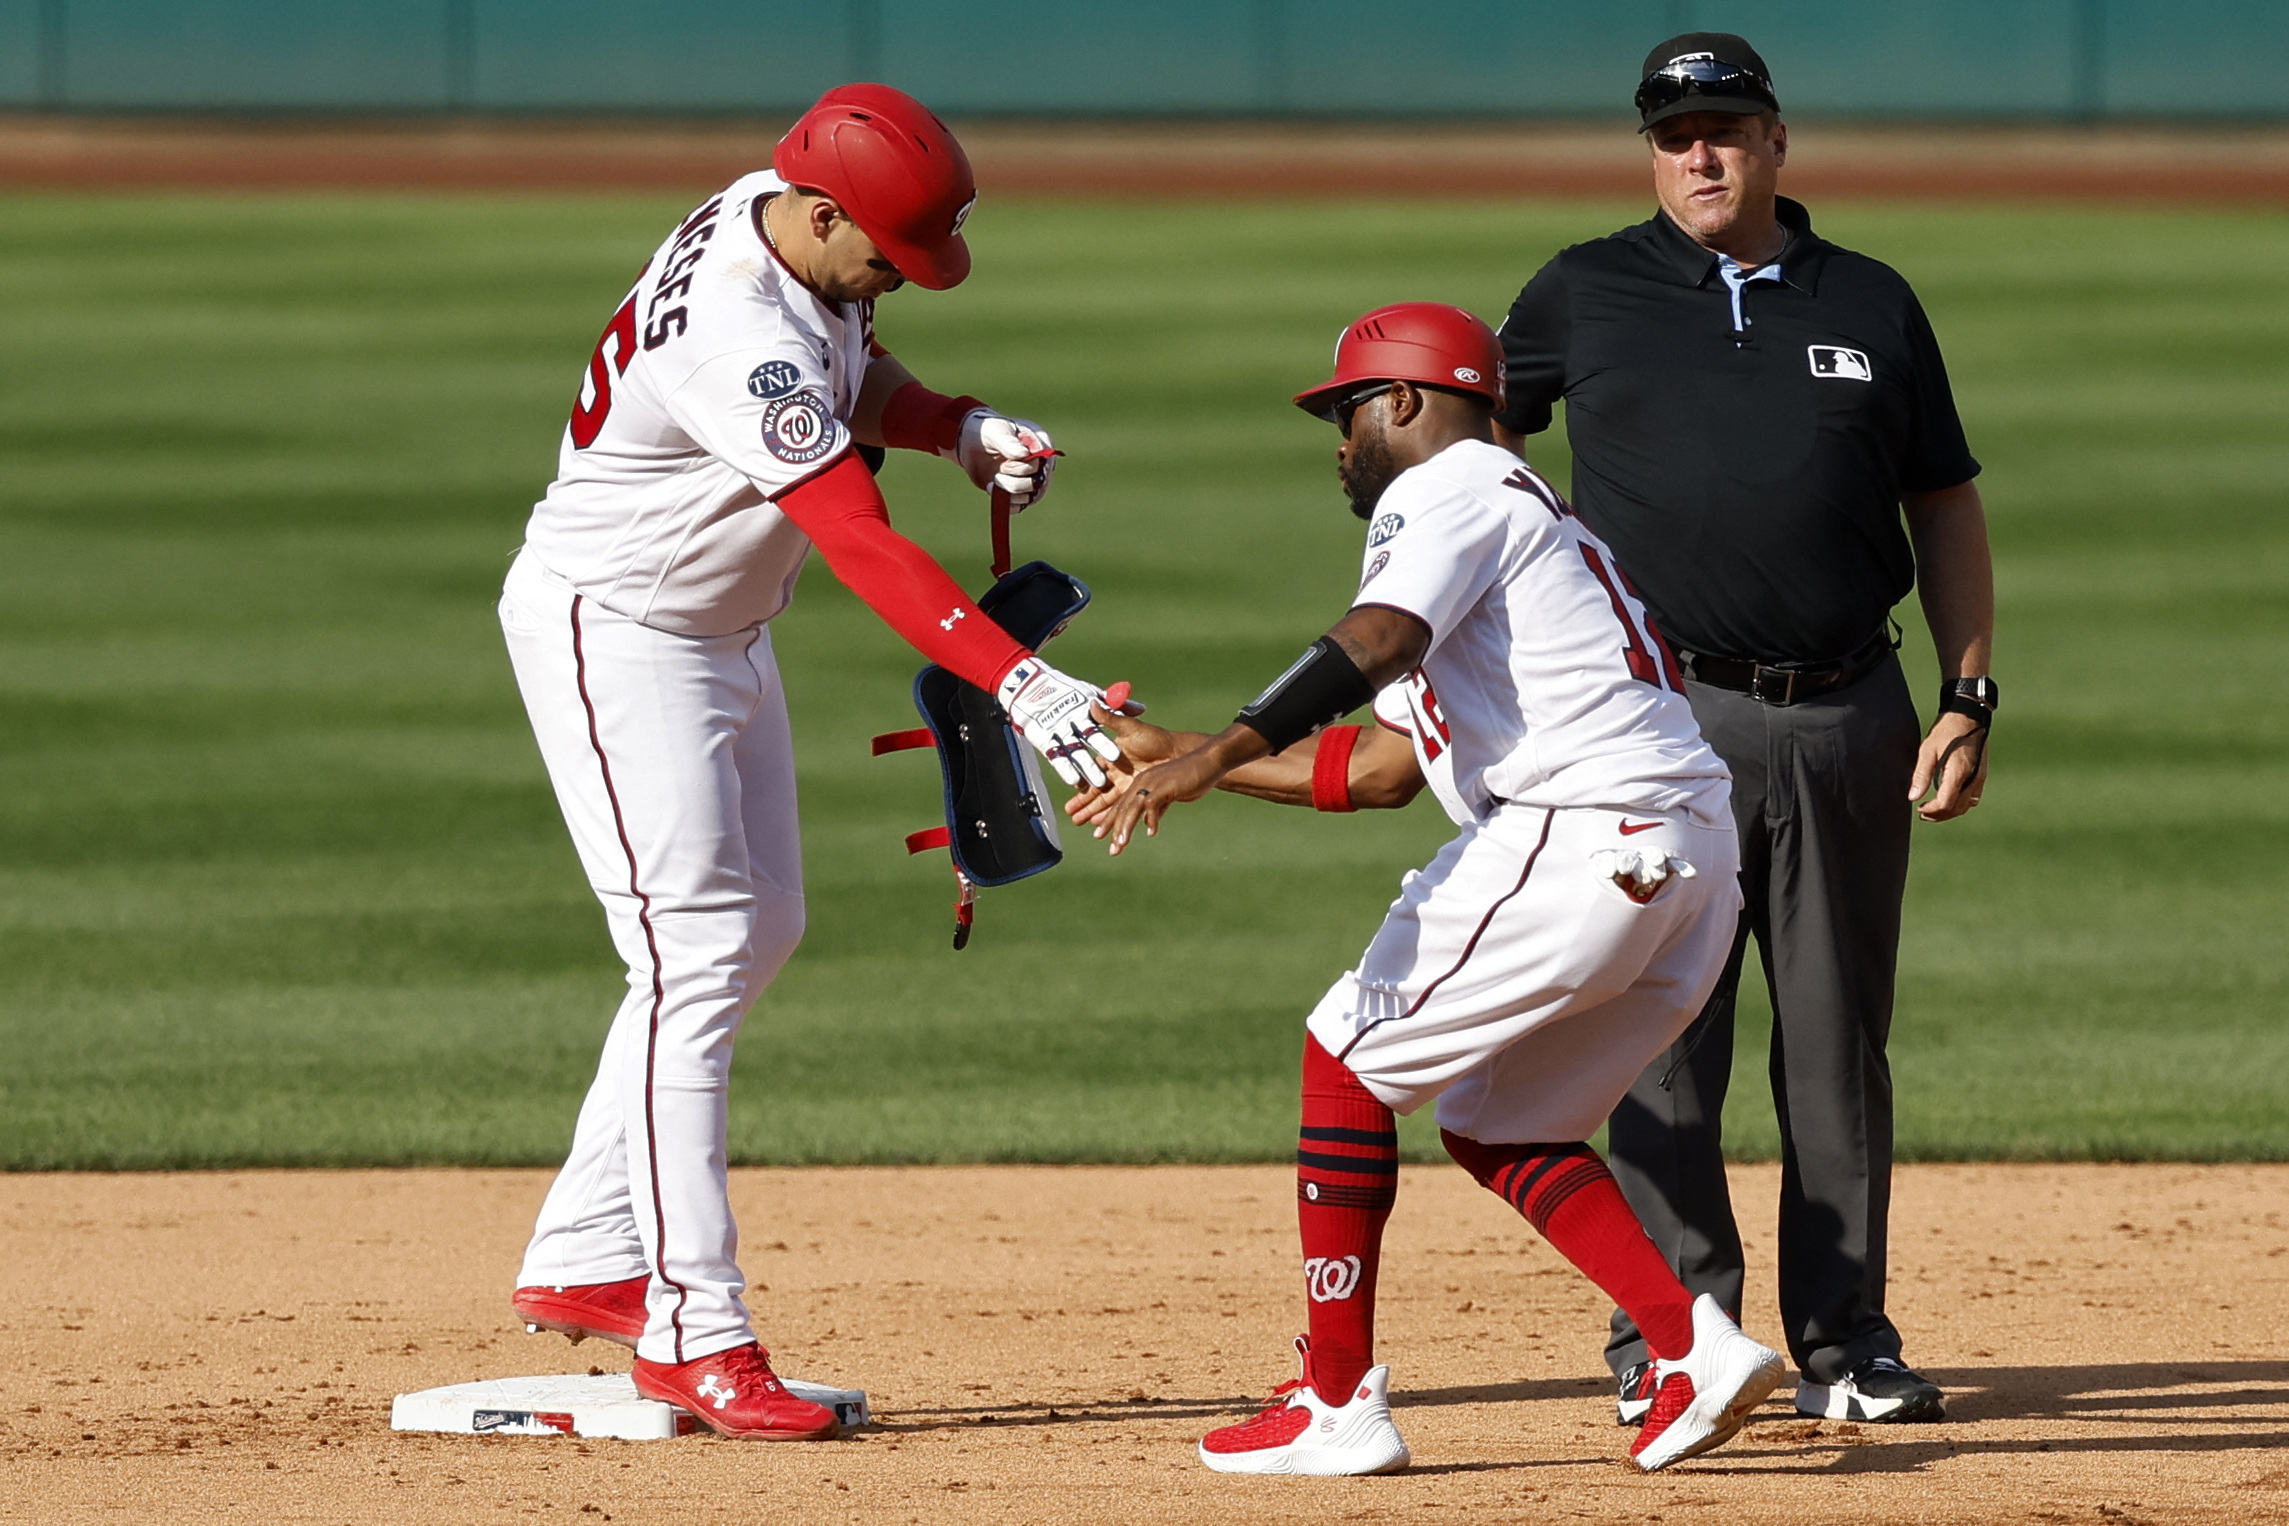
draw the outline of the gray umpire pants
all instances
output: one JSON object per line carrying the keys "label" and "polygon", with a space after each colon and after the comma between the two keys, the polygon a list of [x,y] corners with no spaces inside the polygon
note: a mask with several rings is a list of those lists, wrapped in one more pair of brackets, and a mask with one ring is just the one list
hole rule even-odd
{"label": "gray umpire pants", "polygon": [[[1610,1119],[1610,1164],[1626,1197],[1684,1284],[1741,1317],[1745,1262],[1723,1168],[1722,1112],[1731,1073],[1736,996],[1747,940],[1754,934],[1775,1009],[1769,1066],[1782,1147],[1777,1283],[1782,1323],[1793,1359],[1814,1382],[1833,1382],[1868,1357],[1901,1355],[1900,1336],[1884,1312],[1893,1109],[1886,1054],[1912,815],[1906,795],[1921,737],[1918,720],[1896,657],[1842,690],[1790,706],[1771,706],[1739,693],[1688,682],[1689,699],[1705,735],[1732,770],[1745,905],[1729,964],[1701,1017],[1635,1084]],[[1606,1356],[1616,1375],[1648,1355],[1633,1322],[1617,1310]]]}

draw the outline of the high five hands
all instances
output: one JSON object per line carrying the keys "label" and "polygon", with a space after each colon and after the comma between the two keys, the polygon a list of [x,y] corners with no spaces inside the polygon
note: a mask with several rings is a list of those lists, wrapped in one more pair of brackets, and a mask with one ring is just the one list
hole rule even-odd
{"label": "high five hands", "polygon": [[1147,836],[1156,835],[1162,818],[1173,804],[1206,796],[1229,771],[1266,750],[1260,734],[1237,724],[1216,738],[1171,732],[1125,716],[1101,714],[1097,718],[1121,745],[1122,763],[1109,767],[1106,786],[1077,793],[1066,804],[1067,813],[1076,824],[1091,826],[1096,839],[1109,839],[1108,851],[1116,857],[1127,847],[1140,821]]}
{"label": "high five hands", "polygon": [[[1068,798],[1063,809],[1076,825],[1092,827],[1092,835],[1100,841],[1112,835],[1108,850],[1116,856],[1126,845],[1137,818],[1156,796],[1161,803],[1147,823],[1148,836],[1155,831],[1161,814],[1179,798],[1174,780],[1142,784],[1146,794],[1138,794],[1140,783],[1172,760],[1189,755],[1209,739],[1202,735],[1172,732],[1134,717],[1142,707],[1133,704],[1123,711],[1110,711],[1099,705],[1092,716],[1118,742],[1122,757],[1106,767],[1106,785],[1083,789]],[[1213,777],[1183,798],[1197,798],[1215,783]],[[1136,807],[1123,824],[1120,812],[1133,799]]]}

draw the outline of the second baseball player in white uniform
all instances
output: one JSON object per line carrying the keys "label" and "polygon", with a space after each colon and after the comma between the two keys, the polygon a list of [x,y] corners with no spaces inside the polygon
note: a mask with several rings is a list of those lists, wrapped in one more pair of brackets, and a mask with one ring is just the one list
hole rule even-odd
{"label": "second baseball player in white uniform", "polygon": [[[1302,1374],[1257,1418],[1209,1434],[1198,1455],[1220,1472],[1343,1474],[1387,1472],[1409,1459],[1388,1407],[1389,1368],[1373,1364],[1373,1317],[1382,1230],[1394,1200],[1398,1151],[1393,1114],[1434,1101],[1448,1151],[1637,1318],[1659,1359],[1652,1410],[1631,1455],[1648,1472],[1723,1443],[1783,1374],[1782,1358],[1741,1333],[1712,1299],[1691,1297],[1647,1238],[1588,1139],[1641,1071],[1697,1014],[1727,958],[1740,901],[1727,769],[1701,738],[1670,655],[1602,545],[1547,482],[1492,441],[1489,420],[1501,397],[1501,352],[1492,332],[1461,309],[1419,303],[1377,310],[1345,331],[1332,379],[1296,401],[1344,430],[1340,471],[1356,512],[1369,521],[1361,584],[1353,610],[1215,738],[1111,721],[1131,760],[1168,759],[1075,800],[1070,809],[1120,852],[1139,823],[1153,832],[1169,806],[1218,787],[1332,811],[1403,803],[1428,782],[1461,830],[1425,869],[1411,874],[1360,962],[1325,994],[1307,1021],[1297,1205],[1310,1321]],[[1372,699],[1381,730],[1329,725]]]}
{"label": "second baseball player in white uniform", "polygon": [[568,1159],[540,1211],[512,1305],[530,1326],[633,1346],[636,1388],[738,1438],[787,1439],[833,1435],[834,1412],[786,1393],[750,1326],[726,1193],[726,1104],[732,1047],[745,1012],[793,951],[805,927],[792,743],[769,633],[814,545],[842,581],[935,663],[997,695],[1021,732],[1069,782],[1096,778],[1119,751],[1089,717],[1097,690],[1057,674],[992,623],[928,555],[892,530],[860,445],[914,448],[948,456],[1022,506],[1045,486],[1050,441],[1037,427],[925,389],[873,340],[873,298],[907,281],[943,290],[969,271],[960,230],[976,192],[961,146],[921,104],[885,86],[830,91],[777,145],[774,172],[745,176],[690,214],[654,255],[599,340],[563,441],[557,478],[534,513],[499,607],[517,679],[564,815],[629,975]]}

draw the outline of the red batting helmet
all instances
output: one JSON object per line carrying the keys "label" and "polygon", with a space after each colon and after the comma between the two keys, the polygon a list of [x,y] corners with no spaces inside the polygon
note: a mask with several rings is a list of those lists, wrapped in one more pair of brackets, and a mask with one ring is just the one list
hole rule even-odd
{"label": "red batting helmet", "polygon": [[862,83],[830,89],[781,139],[773,154],[773,169],[788,185],[816,189],[833,198],[906,279],[940,291],[958,285],[970,271],[971,257],[960,231],[977,196],[974,176],[964,151],[949,130],[922,103],[890,86]]}
{"label": "red batting helmet", "polygon": [[1370,312],[1344,330],[1337,347],[1331,379],[1295,397],[1294,402],[1308,413],[1333,421],[1332,408],[1346,395],[1374,382],[1401,380],[1483,396],[1498,410],[1504,404],[1504,359],[1498,338],[1480,319],[1460,308],[1439,303],[1415,302],[1390,305]]}

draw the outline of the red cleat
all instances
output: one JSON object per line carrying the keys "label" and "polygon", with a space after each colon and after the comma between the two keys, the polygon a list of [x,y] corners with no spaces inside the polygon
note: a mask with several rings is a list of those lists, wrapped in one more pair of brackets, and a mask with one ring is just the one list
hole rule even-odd
{"label": "red cleat", "polygon": [[1742,1333],[1712,1297],[1703,1294],[1692,1305],[1693,1348],[1683,1359],[1656,1361],[1652,1407],[1630,1452],[1637,1467],[1647,1474],[1701,1454],[1731,1439],[1786,1372],[1784,1358]]}
{"label": "red cleat", "polygon": [[650,1278],[646,1275],[611,1283],[576,1286],[531,1286],[517,1289],[511,1302],[514,1313],[526,1323],[528,1333],[551,1331],[568,1336],[575,1344],[592,1335],[635,1349],[647,1322],[646,1297]]}
{"label": "red cleat", "polygon": [[1354,1476],[1396,1471],[1407,1466],[1411,1456],[1391,1417],[1388,1399],[1389,1368],[1376,1365],[1335,1405],[1321,1398],[1313,1384],[1308,1338],[1299,1337],[1295,1343],[1303,1364],[1303,1375],[1274,1389],[1271,1402],[1256,1418],[1212,1431],[1198,1444],[1197,1455],[1206,1467],[1224,1473]]}
{"label": "red cleat", "polygon": [[752,1440],[804,1440],[834,1438],[840,1424],[833,1409],[791,1395],[770,1368],[767,1351],[754,1342],[677,1366],[637,1359],[633,1371],[635,1387],[642,1396],[677,1406],[727,1438]]}

